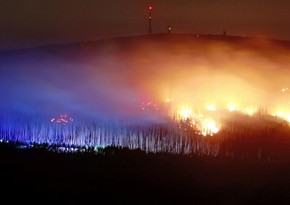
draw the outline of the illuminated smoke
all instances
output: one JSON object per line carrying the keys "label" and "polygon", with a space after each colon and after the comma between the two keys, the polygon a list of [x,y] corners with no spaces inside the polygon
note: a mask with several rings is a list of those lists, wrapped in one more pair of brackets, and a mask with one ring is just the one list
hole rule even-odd
{"label": "illuminated smoke", "polygon": [[[237,112],[249,116],[262,115],[271,115],[290,121],[289,81],[290,51],[289,43],[285,42],[235,38],[220,39],[191,36],[161,36],[146,37],[111,40],[105,43],[91,43],[89,50],[78,44],[67,47],[34,49],[23,51],[2,53],[0,60],[1,71],[0,82],[1,101],[0,106],[2,115],[21,115],[50,120],[58,118],[60,114],[66,113],[75,120],[75,116],[81,116],[92,121],[121,122],[127,125],[158,125],[169,124],[175,121],[178,127],[185,128],[193,127],[197,135],[214,135],[223,129],[227,121]],[[86,131],[86,136],[92,136]],[[123,136],[121,131],[118,135]],[[75,140],[81,144],[85,143]],[[97,143],[93,140],[91,144]]]}

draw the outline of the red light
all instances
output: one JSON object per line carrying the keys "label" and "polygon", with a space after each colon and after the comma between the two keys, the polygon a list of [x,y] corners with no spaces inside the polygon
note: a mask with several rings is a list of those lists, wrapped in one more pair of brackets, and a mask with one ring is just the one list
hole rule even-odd
{"label": "red light", "polygon": [[152,10],[152,6],[147,7],[150,9],[148,10]]}

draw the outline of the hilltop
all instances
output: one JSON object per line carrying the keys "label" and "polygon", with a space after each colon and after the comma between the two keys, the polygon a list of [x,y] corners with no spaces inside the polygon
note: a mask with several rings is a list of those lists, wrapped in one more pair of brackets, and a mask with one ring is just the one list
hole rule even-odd
{"label": "hilltop", "polygon": [[[188,46],[194,43],[199,43],[203,44],[212,43],[225,43],[254,49],[260,47],[266,47],[270,45],[276,45],[286,49],[290,49],[290,41],[285,40],[269,39],[258,38],[238,36],[205,34],[175,33],[168,34],[164,33],[158,34],[146,35],[135,36],[119,37],[115,38],[92,41],[76,42],[74,43],[56,44],[39,46],[28,48],[17,49],[0,51],[0,55],[7,54],[16,54],[39,51],[45,51],[53,53],[64,53],[62,52],[74,53],[80,51],[96,51],[100,49],[104,49],[113,46],[121,49],[130,50],[134,45],[139,46],[144,46],[148,44],[157,44],[160,46],[164,46],[169,47],[175,44]],[[107,51],[113,51],[112,49]]]}

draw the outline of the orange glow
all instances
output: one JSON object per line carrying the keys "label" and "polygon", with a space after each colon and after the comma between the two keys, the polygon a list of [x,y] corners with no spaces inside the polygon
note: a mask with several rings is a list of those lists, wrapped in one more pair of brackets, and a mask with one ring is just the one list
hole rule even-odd
{"label": "orange glow", "polygon": [[256,109],[252,107],[249,107],[244,110],[242,111],[246,114],[252,116],[254,113],[255,115]]}
{"label": "orange glow", "polygon": [[233,103],[229,103],[228,108],[229,111],[231,112],[236,111],[236,105]]}
{"label": "orange glow", "polygon": [[191,117],[192,115],[192,111],[191,110],[187,108],[184,108],[180,110],[179,114],[181,119],[186,119]]}
{"label": "orange glow", "polygon": [[[142,95],[140,101],[150,101],[154,102],[162,115],[177,121],[189,119],[195,126],[199,126],[200,133],[204,133],[201,128],[208,127],[211,134],[215,134],[225,126],[225,121],[229,121],[234,116],[246,115],[255,118],[261,114],[272,115],[290,122],[290,95],[289,90],[290,84],[289,80],[290,72],[290,47],[278,44],[274,41],[260,41],[256,39],[238,38],[234,41],[229,40],[207,37],[193,35],[187,36],[175,34],[169,37],[165,36],[158,41],[151,40],[138,42],[133,41],[130,48],[119,46],[118,42],[107,50],[113,50],[114,60],[109,62],[104,60],[101,67],[107,68],[102,75],[103,79],[108,79],[108,85],[114,81],[114,86],[122,88],[123,93],[128,94],[130,102]],[[155,105],[144,104],[141,108],[145,111],[149,109],[158,109]],[[116,98],[124,99],[122,92],[114,92]],[[120,70],[125,71],[120,75],[116,75]],[[111,62],[123,62],[116,65]],[[96,70],[95,76],[101,76]],[[277,109],[277,105],[284,108],[282,109]],[[125,54],[119,55],[121,50]],[[112,72],[114,77],[110,79]],[[96,60],[97,65],[101,64]],[[106,73],[110,68],[110,73]]]}
{"label": "orange glow", "polygon": [[[219,128],[216,121],[212,119],[208,118],[206,118],[203,114],[199,114],[193,113],[191,109],[187,108],[182,108],[178,113],[179,118],[177,120],[185,121],[188,123],[187,126],[196,129],[196,133],[205,136],[209,135],[211,136],[219,132]],[[186,127],[185,131],[187,129]]]}
{"label": "orange glow", "polygon": [[218,133],[219,129],[215,121],[214,121],[210,119],[207,119],[203,121],[202,124],[201,129],[202,127],[201,133],[202,131],[202,135],[207,136],[205,135],[209,135],[213,136],[211,135]]}
{"label": "orange glow", "polygon": [[207,110],[212,111],[216,111],[216,106],[212,104],[208,105],[207,108],[206,106]]}
{"label": "orange glow", "polygon": [[290,122],[290,109],[284,108],[280,108],[276,109],[273,113],[272,111],[272,116],[274,116],[287,121],[288,122]]}

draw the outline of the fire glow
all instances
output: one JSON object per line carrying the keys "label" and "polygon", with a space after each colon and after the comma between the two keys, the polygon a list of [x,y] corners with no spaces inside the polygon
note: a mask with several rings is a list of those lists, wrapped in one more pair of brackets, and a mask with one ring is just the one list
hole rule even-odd
{"label": "fire glow", "polygon": [[[30,140],[31,129],[23,134],[26,142],[36,140],[44,142],[39,138],[49,134],[48,141],[61,140],[83,145],[87,143],[91,145],[102,144],[126,145],[133,147],[141,147],[150,150],[163,150],[155,147],[154,143],[161,147],[161,140],[169,144],[164,150],[173,150],[177,152],[181,150],[177,143],[170,142],[169,138],[174,138],[175,142],[187,143],[187,147],[194,146],[187,142],[199,136],[206,140],[219,137],[227,127],[227,122],[240,116],[250,119],[259,116],[271,116],[282,121],[290,122],[290,96],[289,92],[290,60],[290,44],[286,42],[284,46],[281,42],[252,39],[225,39],[191,35],[178,37],[173,34],[149,39],[142,37],[134,39],[121,39],[100,45],[92,44],[95,49],[88,50],[83,54],[81,48],[71,51],[73,59],[59,52],[26,53],[25,58],[21,55],[5,59],[0,64],[3,69],[0,81],[3,100],[0,107],[1,114],[19,113],[25,116],[37,116],[33,122],[44,116],[49,125],[40,132],[36,133],[34,138]],[[96,123],[90,127],[86,125],[78,126],[79,118],[74,116],[84,116]],[[149,125],[165,126],[167,131],[155,129],[144,131]],[[4,125],[2,133],[15,132],[13,126]],[[126,125],[143,127],[140,131],[130,132]],[[111,129],[107,122],[112,122],[114,129],[107,132],[106,128]],[[3,134],[7,138],[18,138],[13,135]],[[133,141],[128,142],[125,136],[129,136]],[[69,115],[58,115],[65,112]],[[145,135],[150,135],[150,141]],[[53,133],[58,134],[54,139]],[[140,144],[134,145],[135,140]],[[63,135],[67,137],[60,140]],[[109,139],[103,139],[105,135]],[[62,130],[67,130],[62,134]]]}
{"label": "fire glow", "polygon": [[68,116],[67,114],[63,114],[63,115],[58,116],[60,117],[54,118],[54,117],[50,119],[50,122],[56,124],[60,124],[65,125],[69,123],[71,123],[75,120],[73,118]]}

